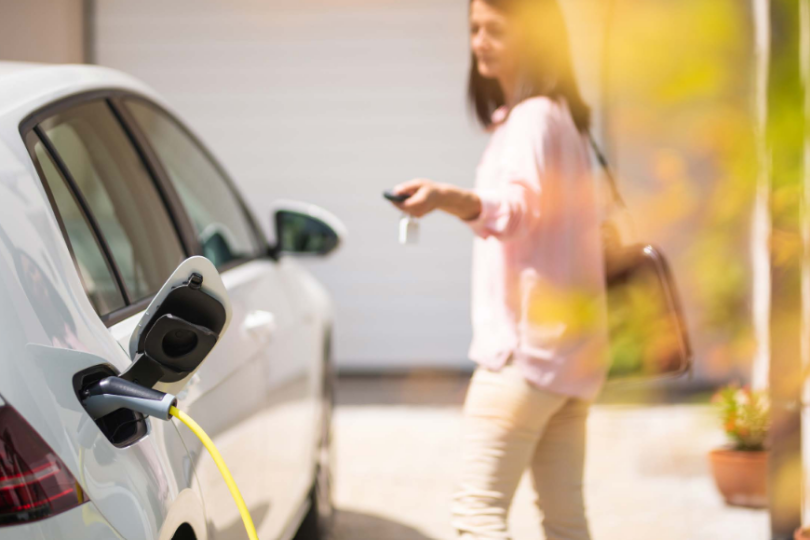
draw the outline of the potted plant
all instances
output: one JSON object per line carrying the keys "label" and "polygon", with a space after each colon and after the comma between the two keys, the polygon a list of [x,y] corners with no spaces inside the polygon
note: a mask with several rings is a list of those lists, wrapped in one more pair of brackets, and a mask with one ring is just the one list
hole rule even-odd
{"label": "potted plant", "polygon": [[756,508],[763,508],[767,506],[767,464],[768,455],[765,445],[770,423],[770,409],[767,394],[761,391],[754,391],[747,387],[741,388],[736,385],[730,385],[719,390],[713,399],[720,412],[723,428],[731,443],[729,446],[713,450],[710,454],[711,467],[717,487],[728,504]]}

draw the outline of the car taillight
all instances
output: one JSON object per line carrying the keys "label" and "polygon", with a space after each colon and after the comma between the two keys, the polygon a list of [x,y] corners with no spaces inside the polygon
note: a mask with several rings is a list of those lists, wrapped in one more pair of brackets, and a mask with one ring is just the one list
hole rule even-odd
{"label": "car taillight", "polygon": [[0,526],[20,524],[50,517],[80,505],[88,500],[74,478],[62,462],[27,422],[12,408],[12,407],[0,405]]}

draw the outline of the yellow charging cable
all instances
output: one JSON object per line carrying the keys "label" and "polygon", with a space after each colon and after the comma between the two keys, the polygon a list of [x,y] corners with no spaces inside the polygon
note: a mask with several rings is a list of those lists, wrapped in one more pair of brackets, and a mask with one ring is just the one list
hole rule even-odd
{"label": "yellow charging cable", "polygon": [[237,506],[250,540],[258,540],[258,536],[253,522],[246,505],[236,484],[222,457],[213,442],[196,422],[185,413],[172,406],[169,412],[183,423],[197,436],[208,451],[213,459],[225,481]]}

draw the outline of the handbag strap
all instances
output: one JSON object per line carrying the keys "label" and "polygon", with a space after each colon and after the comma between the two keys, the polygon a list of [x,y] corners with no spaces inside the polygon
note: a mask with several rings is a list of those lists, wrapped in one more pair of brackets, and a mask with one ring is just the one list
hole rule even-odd
{"label": "handbag strap", "polygon": [[588,136],[590,144],[595,156],[603,171],[611,192],[614,202],[623,209],[627,209],[625,202],[618,189],[616,181],[609,164],[604,154],[595,139],[592,133],[588,133]]}

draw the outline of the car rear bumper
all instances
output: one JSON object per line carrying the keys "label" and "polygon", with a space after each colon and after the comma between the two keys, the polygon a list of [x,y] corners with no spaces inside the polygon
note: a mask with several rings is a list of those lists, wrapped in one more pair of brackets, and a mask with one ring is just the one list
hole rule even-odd
{"label": "car rear bumper", "polygon": [[120,535],[113,529],[101,515],[93,503],[89,502],[56,516],[26,525],[0,527],[0,540],[104,540],[121,539]]}

